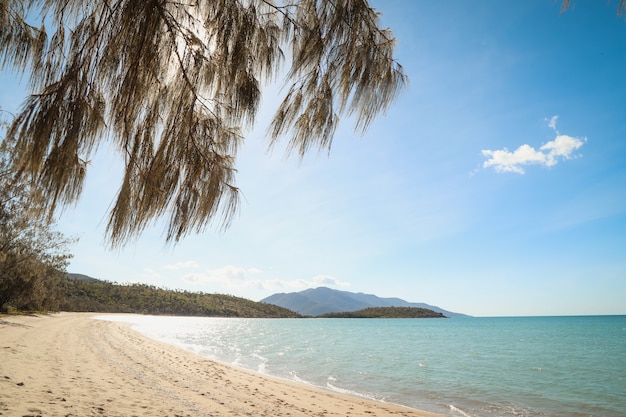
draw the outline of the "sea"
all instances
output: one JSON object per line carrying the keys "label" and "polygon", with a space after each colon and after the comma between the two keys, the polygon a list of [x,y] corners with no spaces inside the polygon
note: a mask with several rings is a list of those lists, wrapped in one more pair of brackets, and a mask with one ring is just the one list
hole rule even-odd
{"label": "sea", "polygon": [[384,402],[399,404],[452,417],[626,417],[626,316],[506,317],[488,318],[464,317],[444,319],[267,319],[137,316],[102,316],[108,320],[131,322],[134,329],[150,337],[188,350],[213,360],[333,391]]}

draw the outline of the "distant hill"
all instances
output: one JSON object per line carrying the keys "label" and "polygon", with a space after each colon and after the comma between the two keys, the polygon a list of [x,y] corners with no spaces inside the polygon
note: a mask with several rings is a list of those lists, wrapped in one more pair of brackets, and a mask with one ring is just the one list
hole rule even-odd
{"label": "distant hill", "polygon": [[356,311],[335,313],[326,313],[318,317],[329,318],[446,318],[446,316],[441,313],[429,309],[414,307],[368,307],[368,308]]}
{"label": "distant hill", "polygon": [[101,281],[97,279],[83,274],[73,273],[66,273],[66,278],[70,280],[84,282],[101,282]]}
{"label": "distant hill", "polygon": [[277,305],[297,312],[306,316],[317,316],[328,313],[333,313],[357,311],[371,307],[415,307],[428,309],[442,314],[447,317],[458,317],[466,315],[445,310],[439,307],[423,303],[418,303],[408,302],[399,298],[381,298],[375,295],[336,290],[325,287],[320,287],[313,289],[309,289],[293,293],[276,293],[260,301],[262,302]]}
{"label": "distant hill", "polygon": [[270,318],[282,318],[301,317],[298,313],[279,306],[259,302],[224,294],[212,294],[165,289],[143,284],[130,284],[122,285],[110,282],[98,280],[81,274],[69,274],[63,285],[64,298],[60,306],[61,311],[95,312],[106,313],[132,313],[162,315],[197,316],[231,317]]}

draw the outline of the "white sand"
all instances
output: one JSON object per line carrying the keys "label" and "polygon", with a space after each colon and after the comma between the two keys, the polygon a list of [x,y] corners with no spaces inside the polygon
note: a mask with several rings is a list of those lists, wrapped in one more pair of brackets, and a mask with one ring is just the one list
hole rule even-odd
{"label": "white sand", "polygon": [[251,372],[208,360],[183,350],[147,338],[134,331],[126,324],[92,319],[93,314],[62,313],[43,317],[0,317],[0,417],[47,416],[79,417],[90,416],[156,416],[160,417],[205,416],[379,416],[434,417],[429,413],[339,394]]}

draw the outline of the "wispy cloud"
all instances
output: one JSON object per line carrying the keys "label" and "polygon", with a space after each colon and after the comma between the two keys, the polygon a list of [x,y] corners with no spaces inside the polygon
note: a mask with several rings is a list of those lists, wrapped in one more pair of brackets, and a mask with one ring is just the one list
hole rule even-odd
{"label": "wispy cloud", "polygon": [[251,289],[270,291],[296,291],[308,288],[320,286],[347,287],[351,284],[344,282],[330,275],[318,275],[309,280],[305,279],[287,280],[278,278],[264,279],[258,275],[262,275],[262,271],[257,268],[246,268],[229,265],[221,268],[199,272],[188,273],[179,278],[187,284],[198,285],[217,285],[227,290],[234,290],[243,291]]}
{"label": "wispy cloud", "polygon": [[182,262],[178,262],[174,264],[165,265],[161,268],[171,270],[177,270],[191,268],[197,268],[198,266],[197,262],[193,260],[189,260]]}
{"label": "wispy cloud", "polygon": [[202,284],[213,283],[222,284],[229,287],[239,287],[244,285],[250,276],[260,272],[258,269],[254,268],[247,269],[230,265],[228,265],[221,268],[186,274],[180,278],[187,283],[196,284]]}
{"label": "wispy cloud", "polygon": [[554,115],[548,122],[548,126],[554,130],[556,131],[556,123],[558,119],[558,115]]}
{"label": "wispy cloud", "polygon": [[144,268],[143,275],[142,273],[142,278],[149,281],[158,279],[160,278],[160,274],[154,270],[150,268]]}
{"label": "wispy cloud", "polygon": [[346,287],[350,285],[348,282],[343,282],[336,278],[330,275],[318,275],[313,278],[313,286],[323,285],[327,286]]}
{"label": "wispy cloud", "polygon": [[553,116],[548,122],[548,126],[554,130],[556,134],[555,139],[544,144],[538,150],[527,144],[520,145],[516,150],[511,152],[506,148],[499,150],[482,150],[482,154],[488,159],[482,164],[484,168],[493,167],[495,171],[500,173],[509,172],[521,174],[525,173],[524,166],[533,164],[551,167],[555,165],[561,160],[571,159],[576,156],[574,152],[583,146],[586,140],[560,134],[556,128],[558,116]]}

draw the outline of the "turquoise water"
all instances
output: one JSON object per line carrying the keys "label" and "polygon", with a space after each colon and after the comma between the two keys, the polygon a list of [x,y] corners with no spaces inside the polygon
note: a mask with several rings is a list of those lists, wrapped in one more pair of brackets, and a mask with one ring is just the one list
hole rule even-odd
{"label": "turquoise water", "polygon": [[137,330],[151,337],[180,346],[207,357],[257,371],[337,391],[452,416],[473,417],[500,417],[517,416],[540,417],[626,417],[626,316],[426,319],[252,319],[131,316],[118,319],[132,322]]}

